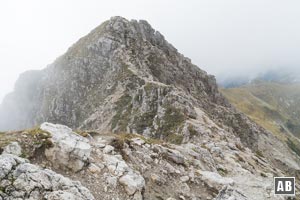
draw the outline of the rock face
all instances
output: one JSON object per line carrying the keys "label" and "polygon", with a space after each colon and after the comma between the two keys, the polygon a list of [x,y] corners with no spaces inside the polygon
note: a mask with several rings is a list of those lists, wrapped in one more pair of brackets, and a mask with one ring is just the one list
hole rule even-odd
{"label": "rock face", "polygon": [[0,157],[0,199],[8,200],[19,199],[37,200],[41,199],[54,200],[68,200],[72,199],[77,200],[93,200],[94,198],[92,194],[84,187],[78,182],[71,181],[71,180],[60,175],[50,170],[45,170],[35,165],[30,164],[27,160],[21,158],[11,154],[2,154]]}
{"label": "rock face", "polygon": [[[99,199],[214,199],[280,199],[280,197],[273,198],[271,187],[273,176],[284,175],[299,177],[300,164],[299,159],[287,146],[271,134],[234,109],[218,91],[214,78],[191,63],[190,59],[182,55],[145,21],[127,20],[120,17],[113,17],[82,38],[45,70],[28,72],[22,75],[16,84],[14,92],[7,96],[0,108],[0,130],[26,128],[49,121],[41,125],[40,130],[49,132],[52,145],[38,149],[34,161],[46,167],[53,167],[73,179],[79,180]],[[89,139],[83,138],[70,129],[95,130],[86,132]],[[51,198],[60,198],[61,191],[53,191]],[[72,199],[73,194],[63,194],[67,198]]]}
{"label": "rock face", "polygon": [[51,148],[46,149],[45,154],[48,160],[49,160],[58,167],[70,169],[75,172],[79,171],[88,163],[88,159],[90,155],[91,151],[91,147],[87,139],[75,133],[69,128],[65,126],[52,124],[48,123],[43,123],[41,126],[41,130],[49,132],[51,136],[51,141],[53,145]]}
{"label": "rock face", "polygon": [[[32,71],[22,74],[15,87],[15,92],[6,97],[0,111],[0,116],[6,116],[1,120],[0,129],[18,129],[29,128],[46,121],[54,123],[65,124],[69,127],[132,132],[159,137],[167,137],[171,140],[175,140],[177,136],[173,132],[183,127],[186,118],[196,116],[194,106],[205,106],[209,103],[226,102],[218,92],[214,77],[210,76],[191,63],[189,59],[183,56],[145,21],[129,21],[120,17],[115,17],[105,22],[75,44],[62,56],[44,70],[40,71]],[[170,121],[173,116],[176,120]],[[166,132],[164,136],[160,134]]]}
{"label": "rock face", "polygon": [[130,21],[120,17],[113,17],[95,29],[89,34],[82,38],[52,64],[42,71],[32,71],[22,74],[15,87],[15,92],[7,96],[0,108],[0,130],[29,128],[47,121],[53,123],[63,124],[75,129],[92,129],[101,131],[138,133],[148,137],[163,139],[173,143],[185,142],[202,131],[195,126],[195,122],[204,115],[223,126],[227,130],[240,137],[242,142],[253,149],[258,150],[258,141],[261,134],[264,130],[254,124],[241,114],[232,109],[225,99],[218,91],[215,79],[191,63],[190,59],[186,58],[181,54],[144,20],[138,21],[134,20]]}

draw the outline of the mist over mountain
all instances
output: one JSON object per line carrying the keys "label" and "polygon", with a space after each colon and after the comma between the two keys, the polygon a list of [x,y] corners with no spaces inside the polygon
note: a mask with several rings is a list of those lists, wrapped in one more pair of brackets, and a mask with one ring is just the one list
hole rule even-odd
{"label": "mist over mountain", "polygon": [[300,25],[297,21],[300,17],[299,8],[300,2],[295,0],[286,1],[272,0],[257,0],[245,1],[229,0],[225,1],[219,0],[192,0],[188,3],[178,0],[159,0],[145,1],[133,0],[129,1],[113,0],[104,2],[96,0],[77,1],[69,0],[61,1],[57,0],[45,1],[31,0],[18,2],[13,0],[4,2],[0,8],[0,19],[3,31],[0,40],[1,67],[4,71],[0,75],[0,102],[8,92],[13,91],[13,85],[19,74],[27,70],[36,69],[41,69],[48,64],[52,63],[57,56],[61,55],[79,38],[85,35],[100,23],[114,15],[120,15],[130,19],[145,19],[161,32],[181,53],[188,55],[194,64],[221,80],[225,77],[255,76],[260,73],[278,66],[288,67],[293,66],[296,70],[300,64],[299,50],[300,44]]}
{"label": "mist over mountain", "polygon": [[272,68],[268,69],[266,68],[262,68],[261,71],[253,71],[253,73],[246,74],[228,75],[225,74],[217,76],[217,80],[218,84],[222,87],[228,88],[237,87],[259,81],[273,82],[282,83],[299,83],[300,81],[300,71],[298,68],[294,67],[281,67],[279,68]]}

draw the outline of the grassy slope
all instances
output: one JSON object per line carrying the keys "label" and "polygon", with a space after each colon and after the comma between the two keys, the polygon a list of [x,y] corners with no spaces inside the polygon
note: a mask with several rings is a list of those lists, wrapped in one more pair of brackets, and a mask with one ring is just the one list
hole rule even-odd
{"label": "grassy slope", "polygon": [[228,100],[239,110],[247,115],[253,120],[271,132],[283,141],[290,143],[291,140],[296,146],[300,147],[300,141],[294,137],[300,138],[300,84],[283,84],[267,82],[260,82],[237,88],[221,89],[221,91]]}

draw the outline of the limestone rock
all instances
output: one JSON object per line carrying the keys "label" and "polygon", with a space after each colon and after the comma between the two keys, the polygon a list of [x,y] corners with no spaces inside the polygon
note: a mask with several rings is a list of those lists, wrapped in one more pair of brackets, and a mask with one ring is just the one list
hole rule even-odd
{"label": "limestone rock", "polygon": [[145,144],[145,141],[143,139],[139,138],[133,138],[131,141],[135,144],[140,146]]}
{"label": "limestone rock", "polygon": [[181,164],[183,165],[185,164],[185,160],[183,155],[178,151],[176,150],[168,149],[166,154],[168,158],[172,161],[177,164]]}
{"label": "limestone rock", "polygon": [[59,167],[64,168],[70,169],[76,172],[80,170],[88,163],[88,159],[90,155],[91,151],[91,147],[87,139],[75,133],[69,128],[65,126],[61,125],[54,124],[48,123],[43,123],[40,128],[45,131],[49,132],[51,135],[51,140],[54,146],[46,150],[45,155],[54,165]]}
{"label": "limestone rock", "polygon": [[20,156],[22,154],[22,150],[19,144],[17,143],[19,142],[12,142],[3,149],[3,153],[12,154],[18,156]]}
{"label": "limestone rock", "polygon": [[217,173],[213,172],[205,171],[201,171],[199,172],[202,176],[201,179],[206,182],[209,186],[219,188],[217,189],[221,189],[224,185],[233,185],[234,183],[234,181],[232,179],[223,177]]}
{"label": "limestone rock", "polygon": [[220,192],[216,198],[213,200],[249,200],[245,195],[240,192],[229,186],[224,186],[224,187]]}
{"label": "limestone rock", "polygon": [[85,200],[93,200],[94,198],[92,194],[84,187],[78,182],[71,181],[71,180],[60,175],[50,170],[45,170],[35,165],[28,163],[28,160],[23,159],[11,154],[2,154],[0,157],[0,187],[4,189],[0,191],[0,198],[6,199],[9,197],[13,199],[28,199],[50,199],[54,200],[59,199],[68,200],[66,199]]}
{"label": "limestone rock", "polygon": [[119,181],[121,184],[125,186],[126,191],[129,195],[133,195],[137,192],[142,192],[142,190],[145,186],[145,182],[144,178],[140,175],[136,173],[132,172],[129,173],[121,177]]}
{"label": "limestone rock", "polygon": [[117,176],[121,176],[126,172],[131,170],[125,161],[114,155],[104,155],[103,157],[104,163],[107,167],[111,173]]}
{"label": "limestone rock", "polygon": [[189,181],[189,176],[183,176],[181,177],[180,178],[181,183],[182,182],[186,182]]}
{"label": "limestone rock", "polygon": [[103,148],[103,153],[107,153],[105,154],[111,153],[114,149],[115,148],[109,145],[106,145],[104,149]]}
{"label": "limestone rock", "polygon": [[91,165],[90,163],[90,167],[89,165],[88,170],[92,173],[97,173],[101,172],[101,169],[96,165],[92,163]]}

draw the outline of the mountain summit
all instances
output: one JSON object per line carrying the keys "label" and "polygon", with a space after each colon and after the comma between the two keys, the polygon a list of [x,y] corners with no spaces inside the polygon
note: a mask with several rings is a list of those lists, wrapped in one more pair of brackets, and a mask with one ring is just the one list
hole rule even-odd
{"label": "mountain summit", "polygon": [[[82,38],[52,64],[43,70],[26,72],[21,75],[15,86],[15,90],[5,98],[0,108],[0,130],[13,130],[30,128],[46,122],[35,133],[42,130],[52,136],[53,147],[46,146],[44,150],[48,161],[61,168],[91,173],[83,168],[88,165],[95,172],[95,165],[101,166],[105,173],[98,169],[100,184],[106,183],[113,185],[116,199],[129,199],[117,184],[125,185],[126,194],[135,199],[167,199],[171,196],[181,199],[211,199],[216,197],[217,200],[231,199],[265,199],[266,195],[271,195],[271,189],[265,189],[272,186],[273,176],[280,175],[298,176],[300,168],[299,158],[281,141],[232,107],[218,90],[215,78],[191,63],[191,60],[181,54],[145,21],[128,20],[121,17],[113,17]],[[100,199],[111,198],[107,192],[99,193],[102,188],[97,188],[83,177],[76,178],[84,182],[96,198],[96,194]],[[92,139],[82,138],[67,127],[54,124],[62,124],[77,130],[86,130]],[[121,141],[116,138],[126,135]],[[25,138],[29,138],[27,130]],[[116,155],[119,150],[120,155]]]}
{"label": "mountain summit", "polygon": [[179,127],[186,118],[197,116],[193,103],[203,108],[217,103],[222,104],[226,102],[218,92],[214,77],[207,74],[191,63],[190,59],[183,56],[144,20],[138,21],[134,20],[130,21],[120,17],[113,17],[95,29],[89,34],[81,39],[75,44],[62,56],[44,70],[27,72],[21,75],[16,84],[14,92],[6,97],[2,106],[0,114],[4,115],[0,129],[21,129],[31,127],[46,121],[64,124],[74,128],[85,128],[101,130],[123,131],[141,133],[146,132],[150,134],[157,133],[163,125],[166,114],[178,113],[178,124],[174,123],[168,125],[170,129]]}

